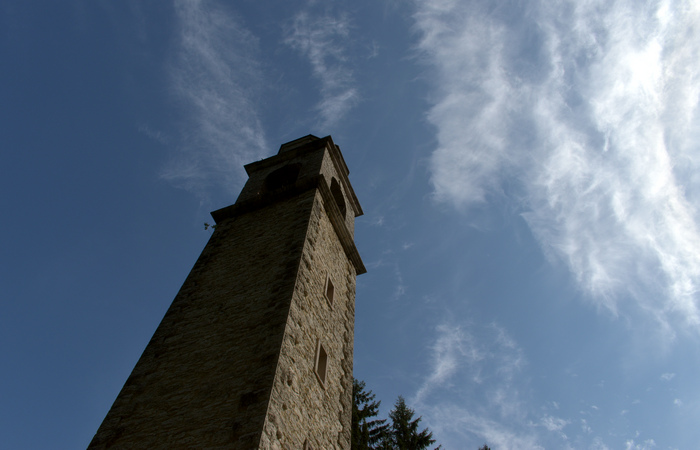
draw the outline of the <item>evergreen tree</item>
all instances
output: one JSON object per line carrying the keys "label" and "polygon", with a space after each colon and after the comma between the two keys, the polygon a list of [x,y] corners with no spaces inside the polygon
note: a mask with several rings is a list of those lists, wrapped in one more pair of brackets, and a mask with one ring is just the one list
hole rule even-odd
{"label": "evergreen tree", "polygon": [[436,441],[432,438],[432,433],[427,428],[419,432],[418,428],[421,417],[413,419],[415,412],[407,406],[403,397],[399,396],[394,408],[389,415],[392,422],[390,434],[384,438],[379,448],[383,449],[402,450],[425,450]]}
{"label": "evergreen tree", "polygon": [[489,446],[485,444],[483,446],[478,449],[479,450],[491,450]]}
{"label": "evergreen tree", "polygon": [[386,420],[369,420],[378,415],[378,408],[381,402],[374,400],[375,396],[370,389],[366,391],[364,382],[353,379],[353,399],[351,450],[363,450],[378,449],[380,444],[384,439],[388,432],[389,425],[385,424]]}

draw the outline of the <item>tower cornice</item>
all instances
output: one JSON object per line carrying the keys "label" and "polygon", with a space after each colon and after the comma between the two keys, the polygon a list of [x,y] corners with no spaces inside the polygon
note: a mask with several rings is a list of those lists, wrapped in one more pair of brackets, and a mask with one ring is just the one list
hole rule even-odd
{"label": "tower cornice", "polygon": [[[366,269],[352,237],[346,227],[340,211],[323,176],[319,175],[287,189],[262,194],[244,201],[240,201],[224,208],[211,212],[211,216],[218,225],[225,220],[234,218],[242,214],[254,211],[280,201],[288,199],[312,189],[317,189],[322,196],[329,218],[347,256],[355,268],[357,275],[366,273]],[[253,164],[265,162],[267,160],[263,160]],[[255,168],[252,172],[260,168]]]}

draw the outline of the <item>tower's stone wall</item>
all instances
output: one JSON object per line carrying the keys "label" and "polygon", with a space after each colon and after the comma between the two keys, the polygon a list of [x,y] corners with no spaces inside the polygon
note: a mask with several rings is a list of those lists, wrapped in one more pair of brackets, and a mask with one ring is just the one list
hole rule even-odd
{"label": "tower's stone wall", "polygon": [[288,201],[278,203],[220,222],[211,238],[154,335],[99,430],[90,448],[180,448],[183,444],[190,448],[256,448],[260,438],[288,315],[289,307],[315,193],[310,190]]}
{"label": "tower's stone wall", "polygon": [[[355,277],[365,270],[352,240],[354,217],[362,213],[347,178],[347,168],[338,149],[329,138],[320,139],[310,136],[280,151],[279,155],[245,166],[250,176],[235,205],[214,212],[216,229],[114,403],[90,445],[90,449],[123,448],[181,448],[302,449],[350,448]],[[299,168],[298,174],[281,184],[269,183],[272,173],[291,165]],[[320,344],[327,355],[325,380],[318,376],[315,363]],[[327,298],[326,289],[329,279],[333,287],[332,303]]]}
{"label": "tower's stone wall", "polygon": [[[356,270],[343,251],[329,218],[321,196],[317,194],[315,200],[287,324],[261,448],[301,448],[306,440],[312,448],[349,448],[352,392],[353,329]],[[328,353],[328,366],[325,384],[321,382],[314,373],[314,358],[319,340]],[[324,290],[328,276],[335,287],[334,298],[332,304],[325,299]]]}

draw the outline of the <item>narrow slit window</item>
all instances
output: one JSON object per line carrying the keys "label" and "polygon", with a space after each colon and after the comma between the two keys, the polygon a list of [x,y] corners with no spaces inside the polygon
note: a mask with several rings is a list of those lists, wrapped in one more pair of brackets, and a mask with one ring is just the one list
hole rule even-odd
{"label": "narrow slit window", "polygon": [[324,293],[329,305],[333,306],[334,294],[334,286],[331,279],[330,280],[330,276],[328,276],[326,282]]}
{"label": "narrow slit window", "polygon": [[327,372],[328,356],[326,351],[322,344],[319,342],[317,346],[315,372],[321,384],[325,387],[326,376]]}

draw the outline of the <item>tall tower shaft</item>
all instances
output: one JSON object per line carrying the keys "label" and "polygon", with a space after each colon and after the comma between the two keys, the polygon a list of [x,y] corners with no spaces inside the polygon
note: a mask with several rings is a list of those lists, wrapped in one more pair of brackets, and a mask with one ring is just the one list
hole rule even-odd
{"label": "tall tower shaft", "polygon": [[88,447],[92,449],[121,448],[250,448],[297,449],[350,448],[354,309],[356,275],[366,272],[353,240],[355,217],[363,213],[349,181],[347,165],[331,137],[319,138],[310,135],[282,145],[277,155],[245,166],[249,178],[235,204],[212,213],[217,227]]}

